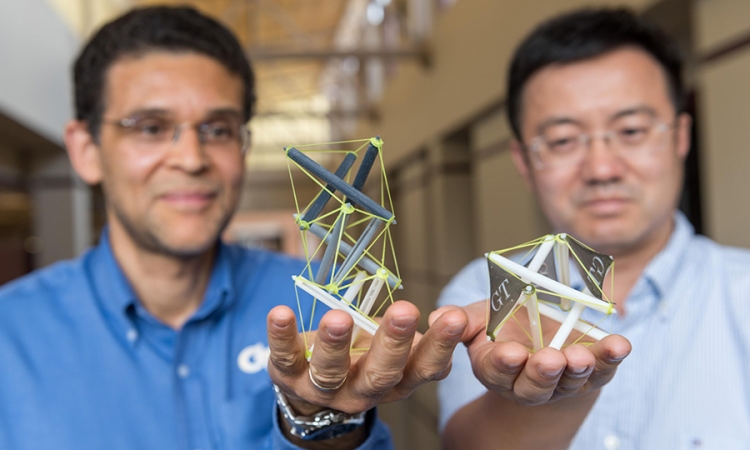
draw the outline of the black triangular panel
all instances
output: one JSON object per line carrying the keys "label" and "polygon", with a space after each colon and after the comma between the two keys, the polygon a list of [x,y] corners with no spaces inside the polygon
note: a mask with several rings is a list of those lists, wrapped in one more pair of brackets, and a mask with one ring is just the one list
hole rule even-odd
{"label": "black triangular panel", "polygon": [[493,333],[497,327],[501,324],[514,309],[522,293],[526,286],[520,279],[488,259],[491,292],[489,299],[489,318],[487,328],[487,334],[494,339]]}
{"label": "black triangular panel", "polygon": [[571,249],[578,257],[585,267],[581,267],[576,260],[574,264],[577,268],[586,286],[595,297],[602,299],[602,294],[604,279],[606,275],[613,263],[613,259],[611,256],[599,253],[589,248],[584,246],[575,239],[568,237],[567,241],[570,245]]}

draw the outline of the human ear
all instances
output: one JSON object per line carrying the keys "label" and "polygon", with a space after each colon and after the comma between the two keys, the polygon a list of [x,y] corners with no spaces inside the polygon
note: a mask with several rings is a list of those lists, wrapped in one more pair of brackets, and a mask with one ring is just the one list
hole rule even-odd
{"label": "human ear", "polygon": [[90,185],[94,185],[100,183],[102,179],[102,164],[100,150],[90,133],[88,126],[85,122],[77,120],[72,120],[66,124],[64,135],[65,146],[72,165],[79,177],[85,182]]}
{"label": "human ear", "polygon": [[681,160],[686,158],[691,146],[691,139],[692,117],[687,113],[681,113],[676,120],[676,144],[677,153]]}

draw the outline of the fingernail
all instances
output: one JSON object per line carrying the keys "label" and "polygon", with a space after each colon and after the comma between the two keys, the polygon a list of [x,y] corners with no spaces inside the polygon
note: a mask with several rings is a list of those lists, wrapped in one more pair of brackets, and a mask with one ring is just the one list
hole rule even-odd
{"label": "fingernail", "polygon": [[417,320],[415,317],[404,316],[400,317],[397,316],[390,319],[391,325],[400,330],[406,330],[414,326]]}
{"label": "fingernail", "polygon": [[516,370],[521,367],[521,363],[517,361],[512,361],[505,359],[501,359],[501,363],[509,370]]}
{"label": "fingernail", "polygon": [[348,325],[344,324],[328,324],[326,327],[326,332],[333,338],[340,338],[346,335],[349,329]]}
{"label": "fingernail", "polygon": [[465,328],[465,324],[461,323],[457,323],[459,324],[450,324],[445,327],[445,331],[448,335],[455,336],[462,334]]}
{"label": "fingernail", "polygon": [[610,355],[608,359],[609,359],[609,361],[614,363],[619,362],[623,360],[628,356],[630,352],[620,355]]}
{"label": "fingernail", "polygon": [[574,375],[579,376],[583,376],[588,372],[593,369],[593,367],[585,366],[581,367],[571,367],[570,372]]}
{"label": "fingernail", "polygon": [[292,320],[290,317],[284,318],[275,317],[271,319],[274,326],[280,329],[284,329],[288,327],[291,324]]}
{"label": "fingernail", "polygon": [[548,368],[541,366],[538,371],[541,376],[548,378],[555,378],[562,374],[562,373],[565,368],[554,369],[552,368]]}

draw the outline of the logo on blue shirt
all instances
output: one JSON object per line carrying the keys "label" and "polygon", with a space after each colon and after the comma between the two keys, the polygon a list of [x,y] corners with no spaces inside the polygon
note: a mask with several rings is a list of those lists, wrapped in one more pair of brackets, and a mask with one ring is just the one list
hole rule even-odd
{"label": "logo on blue shirt", "polygon": [[268,361],[270,354],[270,349],[261,342],[248,346],[241,350],[237,359],[237,363],[240,370],[245,373],[254,374],[262,370],[267,368]]}

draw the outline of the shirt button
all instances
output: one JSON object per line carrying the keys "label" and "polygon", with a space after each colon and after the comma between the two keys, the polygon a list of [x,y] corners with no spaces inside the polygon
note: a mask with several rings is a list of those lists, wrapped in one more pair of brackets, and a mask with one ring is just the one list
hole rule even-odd
{"label": "shirt button", "polygon": [[607,435],[604,439],[604,445],[607,450],[616,450],[620,447],[621,441],[616,435],[610,434],[612,435]]}
{"label": "shirt button", "polygon": [[185,364],[180,364],[177,368],[177,373],[180,378],[184,379],[188,377],[190,373],[190,368]]}
{"label": "shirt button", "polygon": [[126,334],[126,337],[129,342],[131,342],[131,343],[136,341],[138,337],[138,332],[134,329],[129,329]]}

